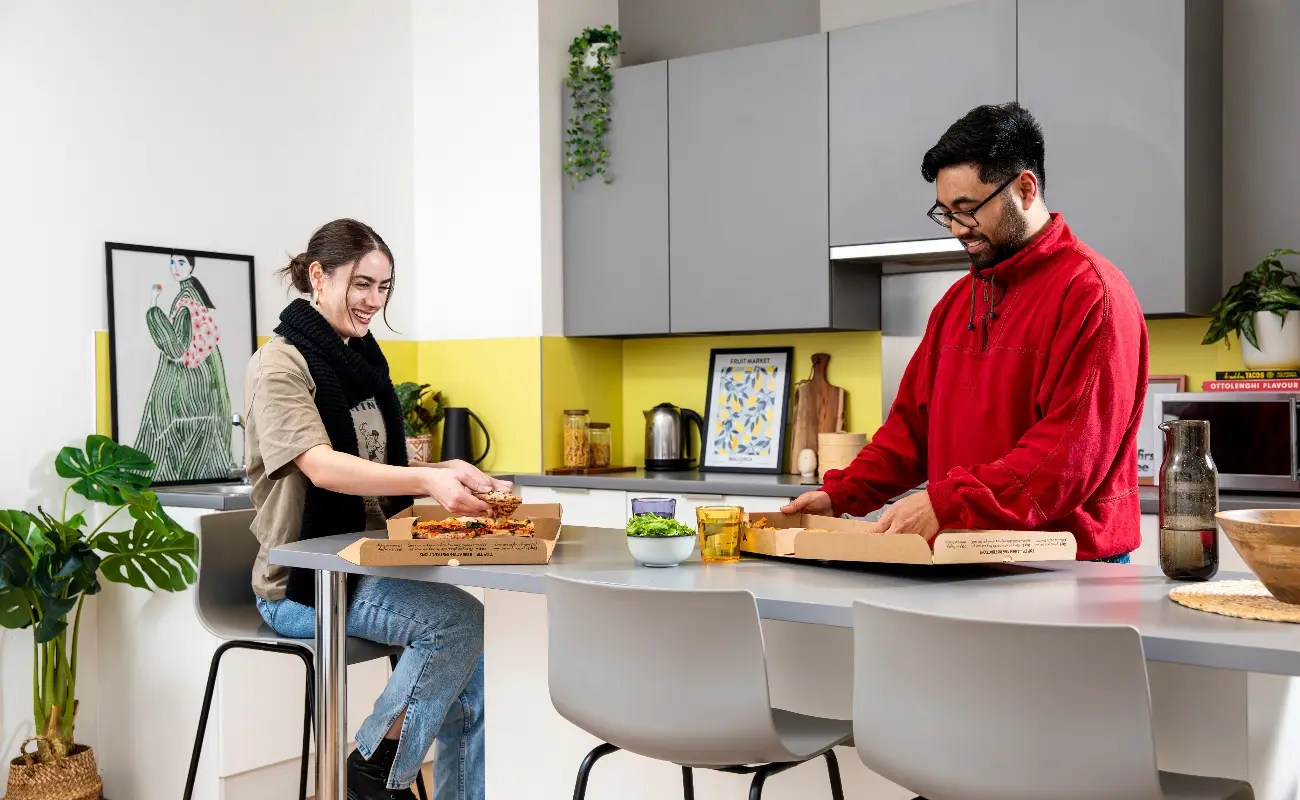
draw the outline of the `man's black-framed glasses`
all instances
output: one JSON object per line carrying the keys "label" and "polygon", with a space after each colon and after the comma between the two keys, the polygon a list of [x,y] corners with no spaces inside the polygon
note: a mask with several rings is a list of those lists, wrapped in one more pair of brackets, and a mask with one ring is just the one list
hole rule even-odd
{"label": "man's black-framed glasses", "polygon": [[941,203],[937,201],[926,214],[933,220],[945,228],[951,228],[953,220],[967,228],[977,228],[979,223],[974,214],[1000,194],[1019,177],[1021,173],[1017,173],[1002,184],[976,206],[970,209],[961,211],[951,211],[942,207]]}

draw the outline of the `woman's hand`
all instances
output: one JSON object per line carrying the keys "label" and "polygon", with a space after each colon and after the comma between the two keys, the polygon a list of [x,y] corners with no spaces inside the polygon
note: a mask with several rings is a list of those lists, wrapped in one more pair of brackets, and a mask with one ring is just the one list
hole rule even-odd
{"label": "woman's hand", "polygon": [[447,468],[421,468],[416,468],[422,473],[424,493],[431,497],[450,512],[459,515],[486,516],[491,513],[490,507],[483,501],[474,496],[458,474]]}
{"label": "woman's hand", "polygon": [[462,460],[450,460],[433,465],[436,467],[456,475],[464,485],[474,492],[486,492],[493,491],[510,492],[514,489],[512,483],[495,479],[486,475],[474,466]]}

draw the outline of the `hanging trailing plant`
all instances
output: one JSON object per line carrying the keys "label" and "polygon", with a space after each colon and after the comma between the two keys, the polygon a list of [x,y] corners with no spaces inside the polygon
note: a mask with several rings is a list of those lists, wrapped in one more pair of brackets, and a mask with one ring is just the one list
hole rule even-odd
{"label": "hanging trailing plant", "polygon": [[601,28],[587,28],[570,44],[569,53],[571,58],[566,85],[569,89],[572,108],[566,131],[564,171],[570,176],[571,186],[598,174],[606,184],[610,182],[607,166],[608,152],[605,139],[610,123],[610,95],[613,85],[613,69],[610,60],[619,54],[620,33],[608,25]]}

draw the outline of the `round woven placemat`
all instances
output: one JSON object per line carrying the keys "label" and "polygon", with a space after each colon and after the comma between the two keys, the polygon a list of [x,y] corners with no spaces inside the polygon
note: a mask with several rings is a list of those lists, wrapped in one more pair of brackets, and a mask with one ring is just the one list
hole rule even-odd
{"label": "round woven placemat", "polygon": [[1254,580],[1225,580],[1181,586],[1170,591],[1170,598],[1181,605],[1197,610],[1246,619],[1282,622],[1300,623],[1300,605],[1287,604],[1274,598],[1260,581]]}

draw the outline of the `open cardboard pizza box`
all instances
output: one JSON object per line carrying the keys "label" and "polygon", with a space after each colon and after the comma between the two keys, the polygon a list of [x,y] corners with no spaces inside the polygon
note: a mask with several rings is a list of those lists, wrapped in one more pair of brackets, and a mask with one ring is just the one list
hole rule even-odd
{"label": "open cardboard pizza box", "polygon": [[[770,513],[747,513],[741,545],[741,551],[765,555],[815,560],[914,564],[959,564],[1065,560],[1075,560],[1077,547],[1075,539],[1070,532],[984,530],[948,530],[936,536],[933,552],[923,536],[912,534],[875,534],[871,523],[832,517]],[[766,527],[753,528],[749,522],[766,518]]]}
{"label": "open cardboard pizza box", "polygon": [[422,519],[441,520],[456,516],[437,504],[416,504],[389,518],[387,525],[387,538],[363,538],[340,551],[339,556],[351,563],[363,566],[431,566],[481,564],[548,564],[561,532],[562,507],[558,504],[522,504],[510,517],[517,519],[530,519],[534,522],[535,536],[496,535],[465,539],[415,539],[412,532],[415,521]]}

